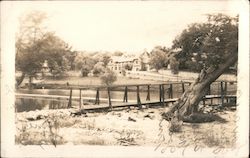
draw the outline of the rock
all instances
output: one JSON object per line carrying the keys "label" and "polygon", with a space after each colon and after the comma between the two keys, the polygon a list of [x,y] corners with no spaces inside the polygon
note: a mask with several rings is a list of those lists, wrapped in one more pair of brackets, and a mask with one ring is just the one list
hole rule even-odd
{"label": "rock", "polygon": [[25,118],[29,121],[34,121],[36,119],[32,117],[30,117]]}
{"label": "rock", "polygon": [[136,120],[130,117],[128,117],[128,121],[131,121],[136,122]]}
{"label": "rock", "polygon": [[72,111],[70,112],[70,116],[77,116],[84,115],[82,116],[87,117],[87,114],[85,110],[84,109],[80,109],[82,110]]}
{"label": "rock", "polygon": [[25,118],[29,121],[34,121],[44,119],[47,117],[45,116],[40,114],[36,116],[34,115],[28,116]]}
{"label": "rock", "polygon": [[146,118],[154,119],[154,116],[150,115],[151,114],[147,114],[143,116]]}

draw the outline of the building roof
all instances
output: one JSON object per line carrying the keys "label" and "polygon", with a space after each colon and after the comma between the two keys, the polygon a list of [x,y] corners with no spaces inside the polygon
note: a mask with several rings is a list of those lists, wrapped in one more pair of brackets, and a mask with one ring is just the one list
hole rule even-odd
{"label": "building roof", "polygon": [[135,56],[128,56],[124,55],[122,56],[112,56],[111,59],[115,62],[128,62],[133,61],[138,58]]}

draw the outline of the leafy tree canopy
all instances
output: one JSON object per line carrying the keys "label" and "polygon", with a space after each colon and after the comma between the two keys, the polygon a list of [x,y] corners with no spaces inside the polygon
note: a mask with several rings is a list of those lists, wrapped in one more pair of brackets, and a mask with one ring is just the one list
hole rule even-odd
{"label": "leafy tree canopy", "polygon": [[151,51],[150,55],[150,59],[149,63],[151,66],[152,67],[156,69],[157,70],[164,68],[167,68],[169,61],[168,57],[169,49],[168,51],[165,47],[157,46]]}
{"label": "leafy tree canopy", "polygon": [[53,75],[57,75],[61,74],[66,71],[69,67],[69,63],[68,61],[67,54],[71,53],[71,49],[68,44],[58,37],[53,33],[46,30],[44,26],[44,22],[48,16],[43,12],[35,11],[20,18],[20,30],[16,37],[16,70],[20,71],[24,74],[26,74],[30,77],[34,77],[38,72],[41,72],[42,67],[46,59],[47,60],[50,71]]}
{"label": "leafy tree canopy", "polygon": [[233,18],[226,15],[220,14],[214,15],[207,15],[207,22],[203,23],[195,23],[191,25],[181,33],[181,35],[174,40],[172,49],[181,48],[181,50],[178,54],[177,57],[180,64],[180,69],[184,69],[196,71],[200,71],[204,67],[208,67],[213,66],[211,67],[217,68],[219,64],[224,62],[227,56],[233,53],[237,53],[238,47],[238,16]]}

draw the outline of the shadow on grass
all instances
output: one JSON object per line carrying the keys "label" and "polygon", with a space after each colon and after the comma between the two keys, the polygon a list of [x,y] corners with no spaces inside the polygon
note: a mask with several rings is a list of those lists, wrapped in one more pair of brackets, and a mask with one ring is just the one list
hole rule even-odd
{"label": "shadow on grass", "polygon": [[192,123],[201,123],[212,122],[216,121],[222,123],[226,123],[227,121],[219,116],[220,115],[208,113],[195,113],[193,114],[192,114],[189,116],[183,118],[183,122]]}

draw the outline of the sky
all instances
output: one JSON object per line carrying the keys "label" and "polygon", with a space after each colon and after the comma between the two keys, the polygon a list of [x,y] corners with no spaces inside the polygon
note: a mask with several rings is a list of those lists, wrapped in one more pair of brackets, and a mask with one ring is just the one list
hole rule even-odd
{"label": "sky", "polygon": [[[57,2],[48,1],[46,2],[31,2],[15,3],[13,6],[13,13],[17,18],[33,10],[38,10],[46,12],[49,17],[46,24],[49,30],[53,31],[66,42],[71,46],[73,50],[84,51],[111,51],[109,52],[120,51],[130,53],[140,53],[144,50],[150,51],[154,47],[158,45],[169,47],[171,47],[172,41],[190,24],[196,22],[202,22],[206,20],[206,14],[219,13],[223,13],[234,16],[237,14],[236,8],[234,2],[222,1],[149,1],[130,1],[116,2],[112,1],[100,2],[97,1],[93,2],[89,1],[81,2],[77,1],[73,2]],[[16,27],[18,27],[18,22],[16,22]]]}

